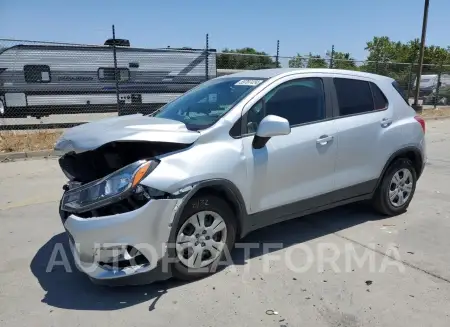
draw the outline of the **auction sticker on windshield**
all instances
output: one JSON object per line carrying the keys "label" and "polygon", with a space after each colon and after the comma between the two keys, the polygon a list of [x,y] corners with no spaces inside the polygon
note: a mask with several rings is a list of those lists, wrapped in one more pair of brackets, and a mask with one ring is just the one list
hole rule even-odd
{"label": "auction sticker on windshield", "polygon": [[254,86],[258,85],[264,81],[262,80],[240,80],[234,85],[250,86]]}

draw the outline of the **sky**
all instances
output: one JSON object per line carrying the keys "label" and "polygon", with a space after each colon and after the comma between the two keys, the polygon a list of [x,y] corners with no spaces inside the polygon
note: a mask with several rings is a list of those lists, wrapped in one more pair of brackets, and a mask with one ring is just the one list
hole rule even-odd
{"label": "sky", "polygon": [[[0,0],[0,38],[5,38],[95,44],[103,44],[105,40],[112,37],[111,25],[115,24],[117,38],[129,39],[132,46],[154,48],[170,46],[200,48],[205,48],[205,34],[209,33],[210,47],[217,49],[250,47],[276,55],[276,42],[280,40],[280,56],[292,56],[298,53],[305,55],[310,52],[324,56],[334,43],[336,51],[349,52],[354,58],[364,60],[367,54],[363,47],[375,36],[388,36],[393,40],[405,42],[415,38],[420,38],[424,0],[263,0],[228,0],[224,1],[202,0],[73,0]],[[450,0],[431,0],[428,20],[427,43],[444,47],[450,46],[450,17]]]}

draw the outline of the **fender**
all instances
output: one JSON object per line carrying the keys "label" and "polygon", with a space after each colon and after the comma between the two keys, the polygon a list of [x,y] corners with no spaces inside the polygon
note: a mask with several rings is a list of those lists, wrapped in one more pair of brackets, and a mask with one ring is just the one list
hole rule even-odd
{"label": "fender", "polygon": [[421,151],[418,147],[414,146],[408,146],[394,152],[389,158],[384,166],[379,178],[378,179],[374,192],[376,191],[384,176],[386,171],[396,158],[403,157],[405,157],[406,154],[411,152],[414,153],[414,159],[416,168],[417,178],[418,180],[421,175],[423,171],[424,167],[424,159]]}
{"label": "fender", "polygon": [[225,190],[231,201],[235,204],[235,208],[237,212],[238,233],[240,233],[242,238],[242,233],[245,219],[248,215],[243,197],[241,193],[234,183],[228,180],[224,179],[209,179],[194,184],[192,188],[182,197],[181,202],[177,209],[172,222],[172,227],[169,239],[169,242],[175,242],[176,234],[176,228],[183,212],[184,208],[191,198],[197,194],[200,190],[210,187],[217,187]]}

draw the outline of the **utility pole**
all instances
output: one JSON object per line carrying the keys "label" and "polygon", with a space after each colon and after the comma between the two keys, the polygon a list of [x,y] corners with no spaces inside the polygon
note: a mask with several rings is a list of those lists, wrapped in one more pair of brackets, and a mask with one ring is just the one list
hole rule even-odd
{"label": "utility pole", "polygon": [[420,49],[419,56],[418,69],[416,79],[416,86],[414,100],[413,108],[417,111],[421,111],[421,107],[418,105],[418,101],[420,89],[420,81],[422,73],[423,60],[424,54],[425,44],[427,25],[429,5],[429,0],[425,0],[423,18],[422,31]]}

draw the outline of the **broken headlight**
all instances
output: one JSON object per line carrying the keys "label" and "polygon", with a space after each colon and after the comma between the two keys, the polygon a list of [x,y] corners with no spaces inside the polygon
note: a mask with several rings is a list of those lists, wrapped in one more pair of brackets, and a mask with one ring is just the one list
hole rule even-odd
{"label": "broken headlight", "polygon": [[68,191],[64,194],[61,206],[62,210],[70,212],[83,212],[95,209],[123,199],[138,186],[138,185],[149,173],[155,169],[159,162],[154,160],[141,160],[124,167],[105,177]]}

